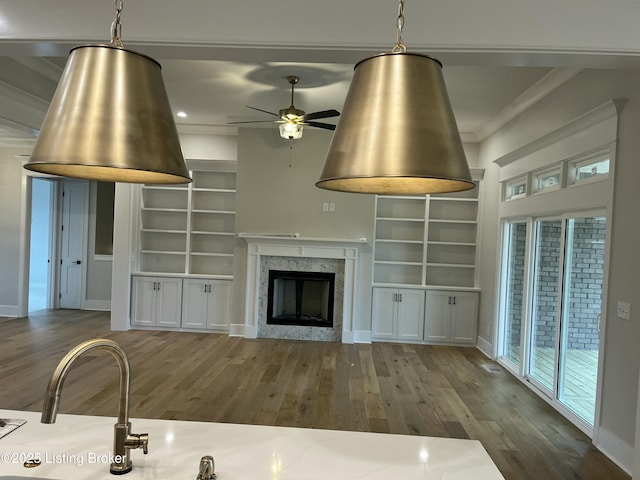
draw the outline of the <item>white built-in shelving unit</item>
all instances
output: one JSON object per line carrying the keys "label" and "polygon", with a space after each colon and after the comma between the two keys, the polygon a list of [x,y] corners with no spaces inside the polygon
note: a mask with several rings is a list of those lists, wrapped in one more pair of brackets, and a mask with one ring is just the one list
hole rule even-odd
{"label": "white built-in shelving unit", "polygon": [[[236,174],[234,162],[212,162],[191,171],[192,183],[178,186],[144,185],[140,186],[139,209],[138,251],[132,284],[131,324],[140,328],[196,329],[222,331],[228,330],[230,301],[234,267]],[[184,308],[183,301],[206,306],[202,309]],[[176,282],[176,288],[166,288],[165,282]]]}
{"label": "white built-in shelving unit", "polygon": [[476,247],[479,187],[467,191],[445,195],[407,196],[377,196],[376,207],[374,253],[374,285],[387,285],[438,286],[474,288],[475,282]]}
{"label": "white built-in shelving unit", "polygon": [[157,186],[143,185],[141,189],[139,271],[143,273],[158,273],[214,276],[218,278],[232,278],[233,274],[235,202],[235,172],[192,171],[193,182],[185,186]]}
{"label": "white built-in shelving unit", "polygon": [[[431,332],[435,316],[449,307],[450,303],[445,306],[438,305],[441,296],[450,302],[457,298],[466,299],[465,292],[472,297],[471,304],[473,308],[465,309],[467,319],[459,318],[456,325],[448,320],[447,326],[439,325],[440,330],[461,328],[462,322],[468,322],[463,327],[468,331],[474,330],[477,319],[478,292],[476,278],[478,218],[482,170],[471,170],[476,187],[470,190],[455,193],[413,196],[376,196],[374,245],[372,337],[379,340],[416,341],[448,343],[471,343],[467,337],[464,341],[452,330],[450,335],[432,336],[419,332]],[[424,308],[418,308],[416,302],[402,306],[386,305],[387,302],[398,303],[413,297],[408,294],[421,290],[425,303]],[[445,295],[425,295],[425,292],[438,290]],[[391,311],[403,313],[390,317],[387,312]],[[412,332],[409,337],[401,332]],[[425,326],[417,328],[424,320]]]}

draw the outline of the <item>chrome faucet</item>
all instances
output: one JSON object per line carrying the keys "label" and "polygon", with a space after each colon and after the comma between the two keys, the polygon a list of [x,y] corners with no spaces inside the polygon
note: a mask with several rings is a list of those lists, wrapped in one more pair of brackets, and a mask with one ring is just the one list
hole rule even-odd
{"label": "chrome faucet", "polygon": [[202,457],[200,461],[199,470],[196,480],[216,480],[216,475],[214,471],[215,469],[215,465],[214,460],[212,456],[207,455]]}
{"label": "chrome faucet", "polygon": [[74,348],[61,360],[53,373],[46,391],[41,420],[42,423],[50,424],[55,422],[63,383],[75,361],[91,350],[105,350],[111,354],[118,364],[120,371],[120,388],[118,418],[114,428],[114,443],[113,462],[110,467],[110,472],[117,475],[128,473],[132,468],[132,463],[130,459],[130,449],[142,448],[144,454],[148,454],[148,434],[130,434],[131,425],[129,421],[130,369],[128,357],[122,348],[115,342],[105,339],[96,339],[84,342]]}

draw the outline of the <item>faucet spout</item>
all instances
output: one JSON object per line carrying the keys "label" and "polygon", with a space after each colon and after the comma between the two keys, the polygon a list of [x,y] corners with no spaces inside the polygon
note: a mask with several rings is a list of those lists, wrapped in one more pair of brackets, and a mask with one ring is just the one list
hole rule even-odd
{"label": "faucet spout", "polygon": [[114,461],[109,469],[112,474],[121,474],[128,473],[132,468],[132,463],[130,459],[130,449],[141,448],[146,455],[148,448],[148,434],[130,434],[131,425],[129,421],[130,375],[130,366],[128,358],[124,350],[115,342],[105,339],[96,339],[83,342],[67,353],[59,363],[53,373],[46,390],[42,413],[41,422],[50,424],[55,422],[61,393],[64,382],[70,370],[77,360],[82,357],[88,352],[95,350],[104,350],[111,354],[118,364],[120,372],[120,381],[119,404],[117,422],[114,427]]}
{"label": "faucet spout", "polygon": [[217,476],[215,473],[215,465],[214,458],[208,455],[202,457],[200,463],[199,468],[199,472],[195,480],[216,480]]}

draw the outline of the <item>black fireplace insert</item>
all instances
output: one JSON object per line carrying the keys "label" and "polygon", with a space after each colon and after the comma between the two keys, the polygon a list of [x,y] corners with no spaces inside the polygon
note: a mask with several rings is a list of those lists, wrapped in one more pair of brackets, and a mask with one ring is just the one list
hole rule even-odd
{"label": "black fireplace insert", "polygon": [[267,324],[307,326],[328,327],[333,327],[335,273],[269,270]]}

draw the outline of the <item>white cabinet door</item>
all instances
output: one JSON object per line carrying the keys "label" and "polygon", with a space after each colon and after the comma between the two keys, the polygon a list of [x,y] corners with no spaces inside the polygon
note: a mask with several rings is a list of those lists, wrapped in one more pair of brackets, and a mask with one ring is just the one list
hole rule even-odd
{"label": "white cabinet door", "polygon": [[156,290],[157,282],[155,277],[133,277],[131,301],[131,324],[146,327],[153,327],[156,323]]}
{"label": "white cabinet door", "polygon": [[200,279],[190,279],[188,278],[183,280],[183,297],[182,320],[182,326],[186,328],[205,328],[207,324],[208,306],[208,281]]}
{"label": "white cabinet door", "polygon": [[187,328],[217,330],[227,330],[230,323],[230,308],[231,282],[203,279],[192,279],[186,278],[184,282],[183,292],[182,327]]}
{"label": "white cabinet door", "polygon": [[424,308],[425,298],[423,290],[401,289],[397,291],[396,305],[397,307],[397,319],[396,338],[400,340],[420,341],[423,340],[424,319]]}
{"label": "white cabinet door", "polygon": [[427,292],[425,330],[425,340],[430,342],[475,344],[476,340],[478,298],[478,294],[474,292],[452,291],[438,291],[434,290]]}
{"label": "white cabinet door", "polygon": [[372,338],[383,340],[398,340],[419,341],[423,340],[424,316],[424,291],[417,289],[397,289],[376,287],[373,292],[372,319]]}
{"label": "white cabinet door", "polygon": [[450,339],[451,313],[451,296],[450,292],[444,291],[428,291],[426,302],[425,333],[424,339],[431,342],[448,342]]}
{"label": "white cabinet door", "polygon": [[157,302],[158,308],[156,316],[156,325],[159,326],[176,328],[180,326],[181,316],[182,283],[182,279],[176,278],[158,278],[159,288],[157,291]]}
{"label": "white cabinet door", "polygon": [[228,329],[230,322],[230,308],[231,286],[231,282],[225,281],[211,281],[209,284],[208,303],[207,328],[216,330],[221,329]]}
{"label": "white cabinet door", "polygon": [[475,344],[477,337],[478,294],[471,292],[452,292],[453,298],[451,340],[457,343],[468,343]]}
{"label": "white cabinet door", "polygon": [[182,280],[178,278],[170,278],[139,276],[134,276],[132,280],[132,308],[131,321],[132,325],[153,327],[158,326],[177,328],[180,324],[180,317],[182,293]]}
{"label": "white cabinet door", "polygon": [[396,332],[394,328],[396,303],[395,300],[397,293],[396,289],[382,288],[373,288],[372,316],[372,337],[376,339],[395,339]]}

